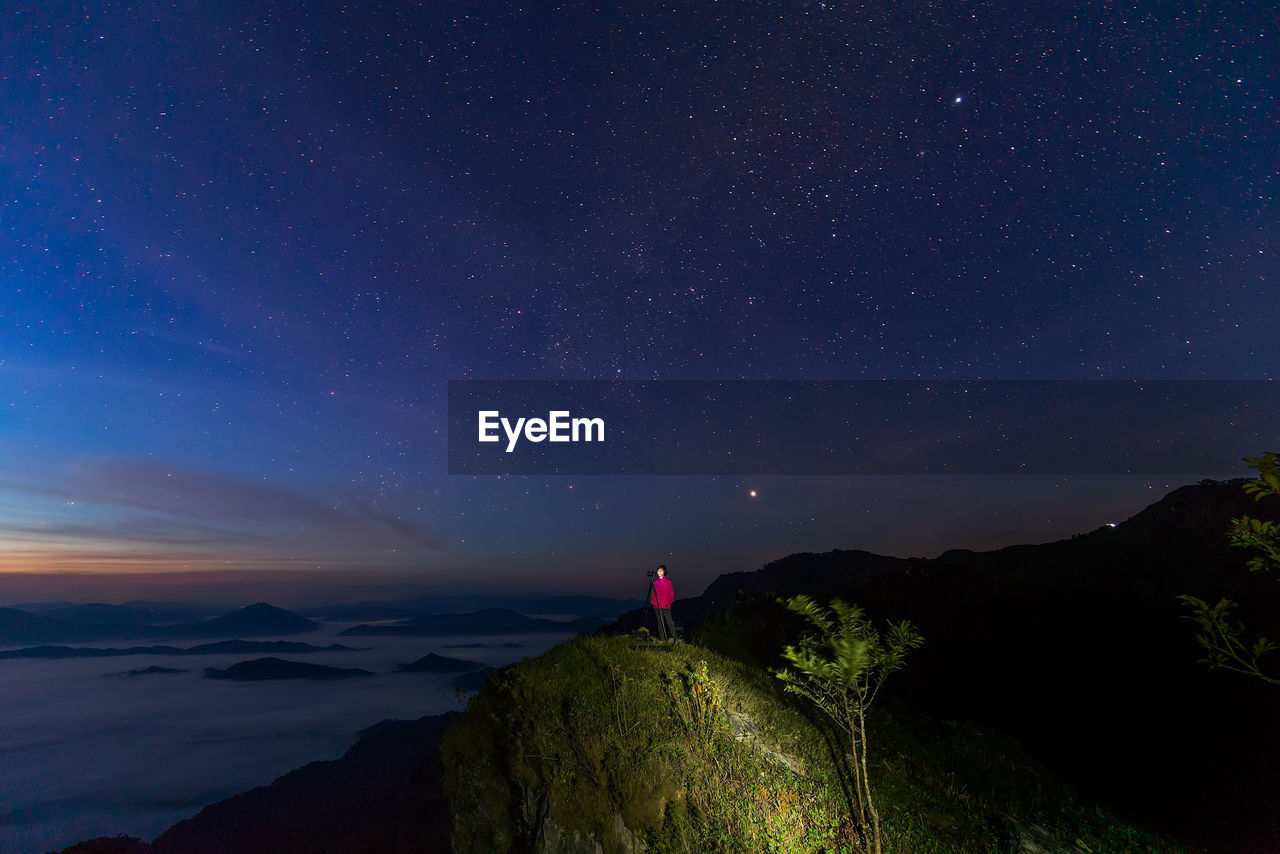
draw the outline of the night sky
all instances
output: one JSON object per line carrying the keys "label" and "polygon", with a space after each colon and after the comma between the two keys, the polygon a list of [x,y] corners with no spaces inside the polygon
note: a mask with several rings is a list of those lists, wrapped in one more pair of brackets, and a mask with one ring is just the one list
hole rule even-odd
{"label": "night sky", "polygon": [[642,595],[648,567],[665,561],[680,595],[692,595],[721,571],[744,570],[794,551],[852,547],[908,556],[1058,538],[1130,515],[1187,480],[1126,477],[450,477],[446,472],[446,381],[462,379],[1272,379],[1280,353],[1280,81],[1280,24],[1273,3],[1000,3],[692,2],[678,5],[478,2],[7,4],[0,14],[0,552],[0,604],[29,598],[270,600],[285,605],[426,590],[543,590]]}

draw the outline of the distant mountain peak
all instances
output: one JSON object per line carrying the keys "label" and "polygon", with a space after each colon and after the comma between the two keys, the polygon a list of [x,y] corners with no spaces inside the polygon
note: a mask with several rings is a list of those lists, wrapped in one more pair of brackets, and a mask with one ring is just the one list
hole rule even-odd
{"label": "distant mountain peak", "polygon": [[264,601],[244,606],[234,613],[291,613],[284,609],[273,605],[267,602]]}
{"label": "distant mountain peak", "polygon": [[182,634],[188,636],[209,636],[213,635],[240,636],[252,634],[283,635],[313,631],[320,627],[318,623],[264,602],[243,607],[236,611],[199,623],[179,628]]}

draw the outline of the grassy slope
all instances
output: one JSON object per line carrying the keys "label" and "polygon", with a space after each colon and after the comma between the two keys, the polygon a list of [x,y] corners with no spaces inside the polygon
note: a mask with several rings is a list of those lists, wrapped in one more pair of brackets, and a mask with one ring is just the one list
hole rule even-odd
{"label": "grassy slope", "polygon": [[[606,854],[627,850],[617,817],[654,852],[860,852],[840,766],[844,752],[829,729],[779,688],[770,674],[694,644],[638,647],[624,637],[579,637],[494,675],[443,739],[445,785],[454,813],[454,852],[494,852],[529,848],[532,816],[542,809],[567,835],[576,831],[602,843]],[[1128,827],[1078,799],[1068,787],[1028,759],[1012,741],[962,724],[931,724],[900,710],[881,709],[872,719],[873,784],[885,823],[888,852],[995,852],[999,851],[1174,852],[1182,849]]]}

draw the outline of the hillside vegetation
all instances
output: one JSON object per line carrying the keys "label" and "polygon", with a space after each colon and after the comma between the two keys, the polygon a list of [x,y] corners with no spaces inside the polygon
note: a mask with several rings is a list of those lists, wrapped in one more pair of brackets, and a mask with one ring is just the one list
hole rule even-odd
{"label": "hillside vegetation", "polygon": [[[443,738],[444,782],[453,814],[453,849],[460,854],[508,851],[569,852],[856,852],[864,842],[850,818],[852,795],[842,742],[819,717],[785,694],[772,674],[691,643],[666,647],[619,637],[579,637],[494,675]],[[1172,852],[1185,850],[1126,825],[1079,798],[1072,789],[1029,759],[1017,744],[997,733],[954,722],[936,724],[889,705],[872,715],[872,773],[884,819],[886,852]]]}

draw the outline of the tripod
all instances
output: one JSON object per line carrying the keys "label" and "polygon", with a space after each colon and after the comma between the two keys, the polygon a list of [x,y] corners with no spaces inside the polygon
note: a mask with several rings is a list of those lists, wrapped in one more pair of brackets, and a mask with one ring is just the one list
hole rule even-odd
{"label": "tripod", "polygon": [[658,629],[658,618],[655,609],[654,602],[656,598],[654,583],[654,577],[651,572],[648,579],[648,589],[644,599],[645,603],[645,609],[642,618],[641,628],[647,630],[650,616],[652,616],[655,624],[655,629]]}

